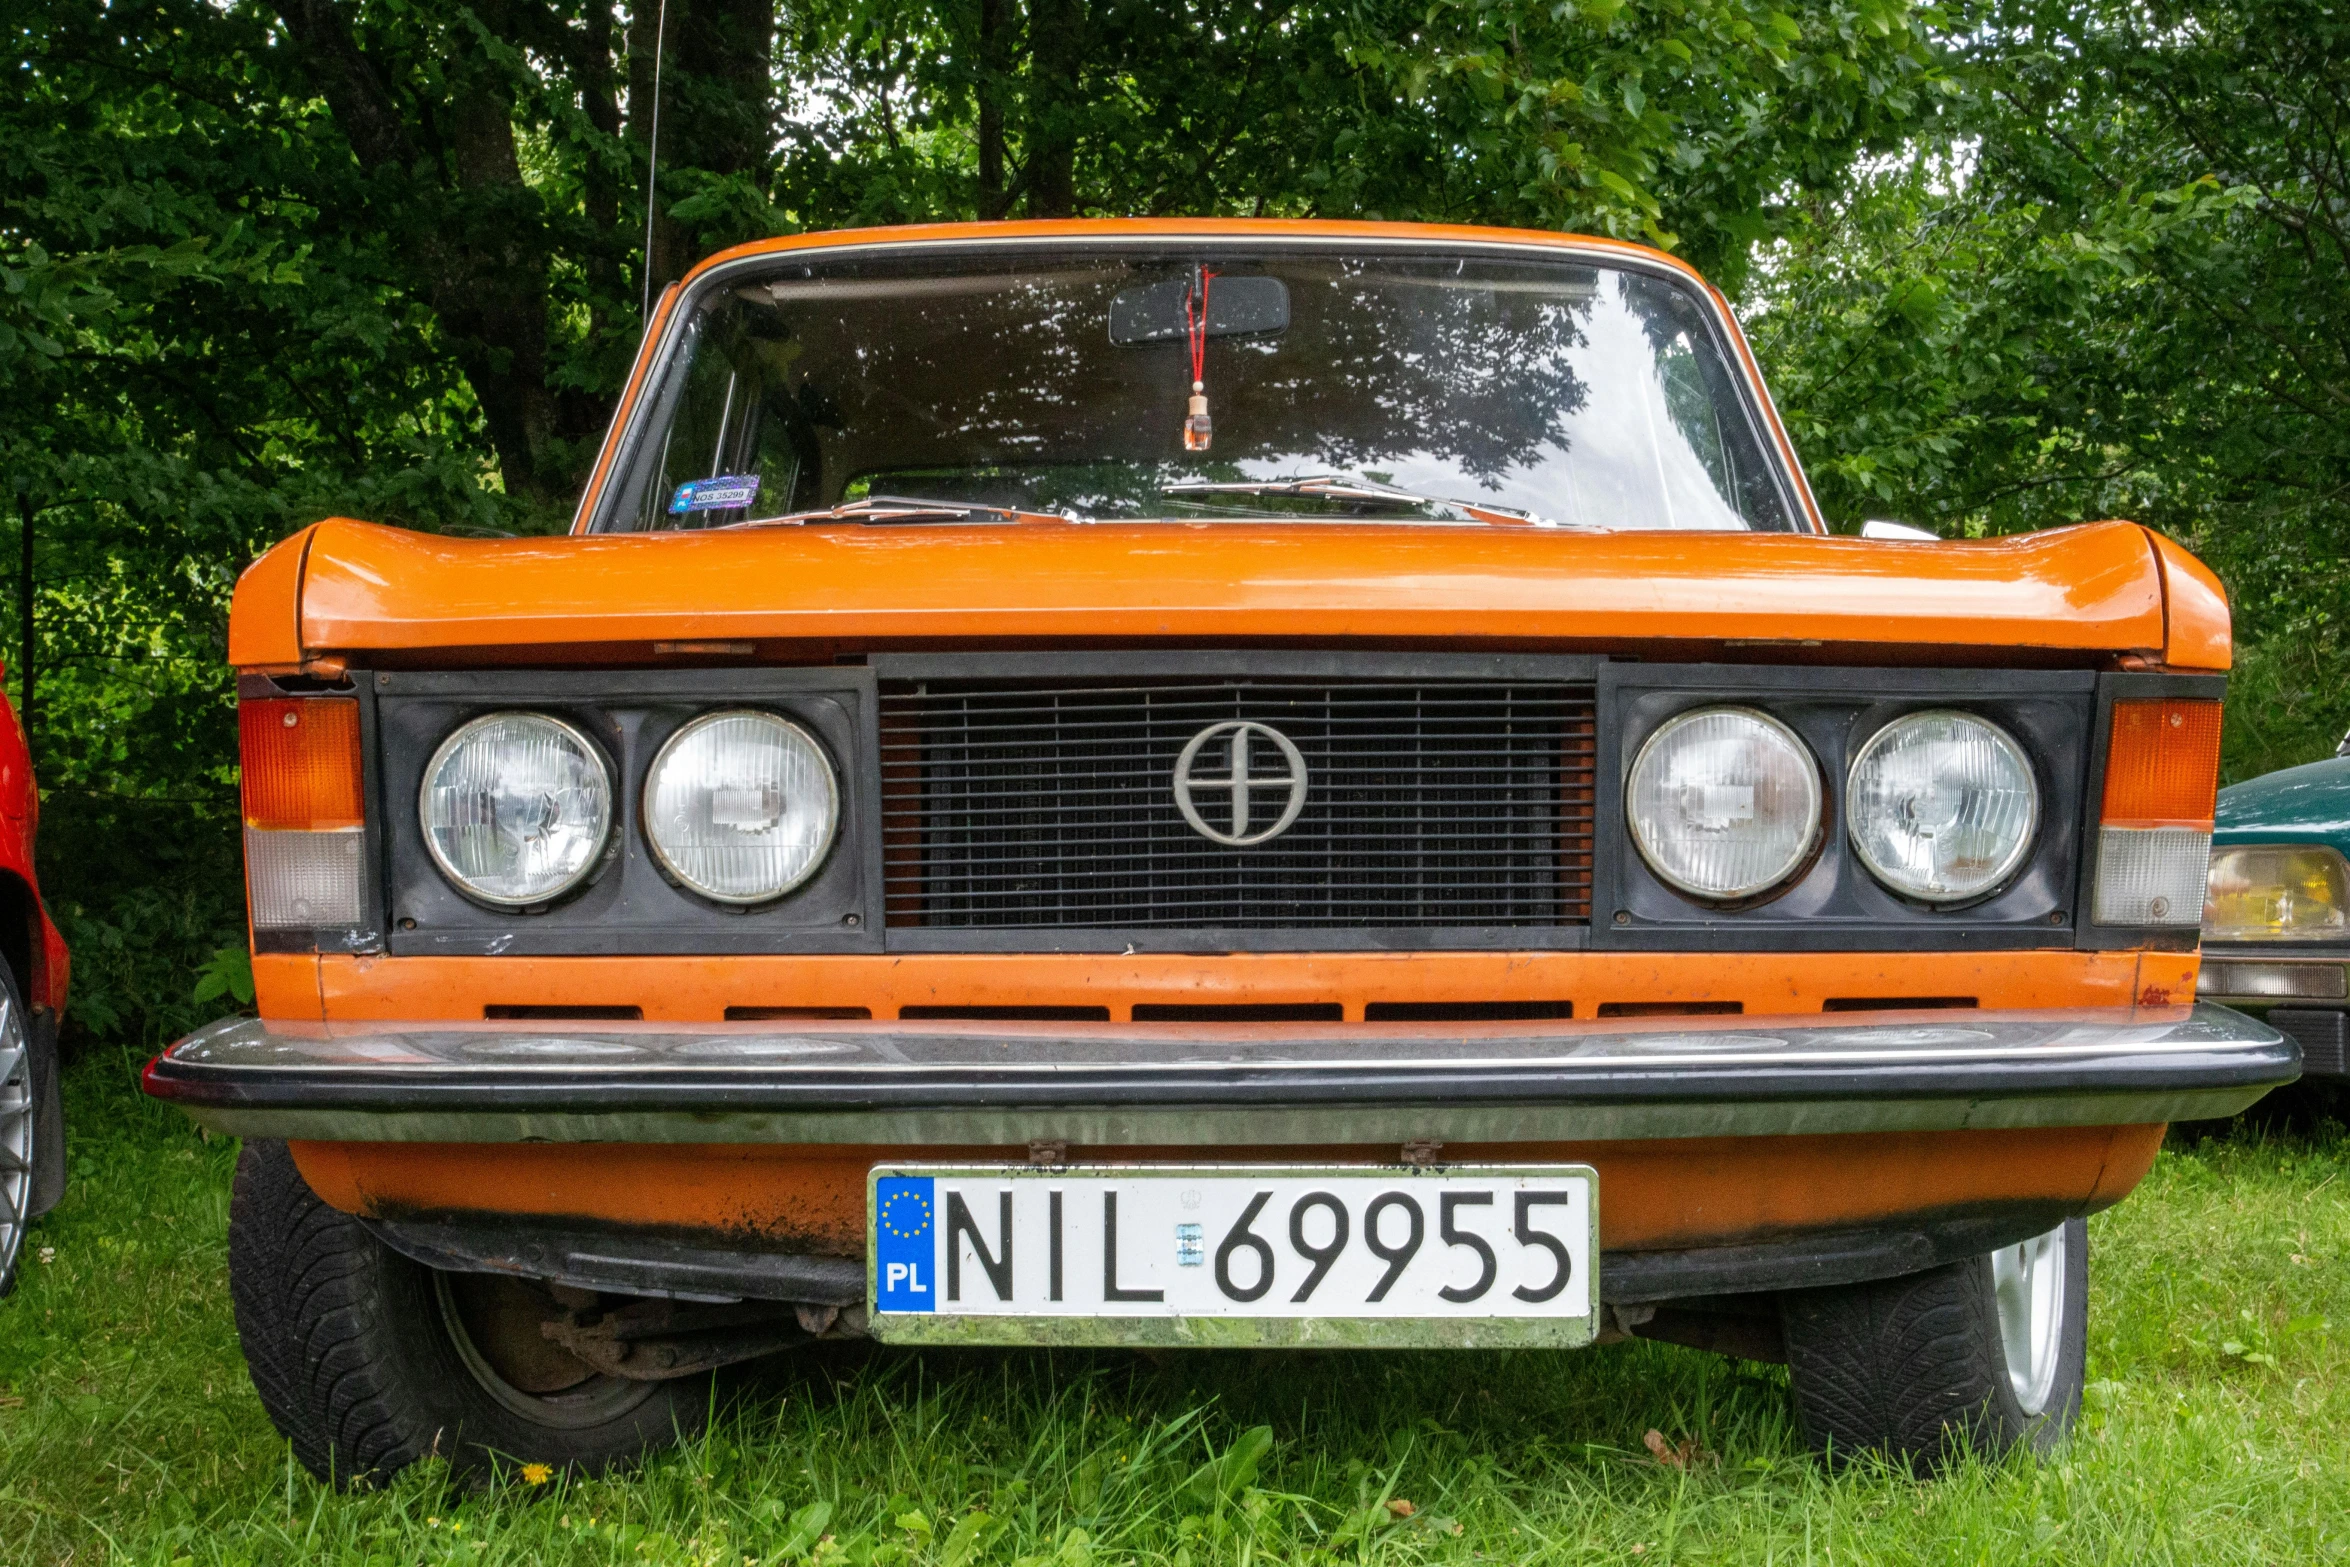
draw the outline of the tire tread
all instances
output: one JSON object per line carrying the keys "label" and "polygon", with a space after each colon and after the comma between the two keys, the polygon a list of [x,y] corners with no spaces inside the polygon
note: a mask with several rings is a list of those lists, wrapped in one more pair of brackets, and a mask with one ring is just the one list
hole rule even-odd
{"label": "tire tread", "polygon": [[436,1453],[471,1475],[489,1466],[491,1431],[509,1448],[541,1446],[515,1455],[593,1471],[635,1455],[647,1445],[692,1425],[704,1402],[693,1379],[668,1385],[638,1419],[573,1432],[521,1426],[486,1409],[487,1394],[440,1364],[450,1356],[428,1272],[385,1248],[360,1221],[328,1205],[308,1187],[283,1142],[253,1140],[240,1155],[232,1193],[229,1242],[230,1294],[252,1382],[266,1412],[306,1470],[342,1486],[375,1482]]}
{"label": "tire tread", "polygon": [[1837,1463],[1875,1452],[1916,1469],[1940,1465],[1971,1451],[1993,1458],[2021,1442],[2044,1448],[2060,1437],[2077,1405],[2082,1376],[2086,1232],[2074,1219],[2071,1242],[2082,1261],[2067,1277],[2068,1313],[2055,1401],[2046,1414],[2026,1415],[2008,1384],[1988,1257],[1971,1258],[1905,1276],[1847,1286],[1792,1292],[1781,1298],[1782,1325],[1799,1415],[1811,1444]]}

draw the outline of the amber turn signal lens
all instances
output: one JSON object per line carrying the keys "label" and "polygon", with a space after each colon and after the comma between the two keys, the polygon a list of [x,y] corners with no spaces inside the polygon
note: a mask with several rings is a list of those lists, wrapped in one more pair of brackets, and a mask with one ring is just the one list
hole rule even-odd
{"label": "amber turn signal lens", "polygon": [[357,828],[364,822],[358,702],[347,697],[248,700],[239,706],[244,821],[248,828],[266,830],[331,830]]}
{"label": "amber turn signal lens", "polygon": [[2222,709],[2218,701],[2167,699],[2117,702],[2113,707],[2092,898],[2092,921],[2098,925],[2184,930],[2200,924],[2215,807]]}
{"label": "amber turn signal lens", "polygon": [[2214,818],[2220,748],[2222,703],[2210,700],[2118,701],[2113,708],[2101,817],[2104,826],[2210,828]]}

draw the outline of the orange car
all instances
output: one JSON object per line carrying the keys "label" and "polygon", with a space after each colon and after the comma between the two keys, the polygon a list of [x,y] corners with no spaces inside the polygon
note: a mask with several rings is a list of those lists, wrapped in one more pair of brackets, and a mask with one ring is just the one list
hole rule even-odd
{"label": "orange car", "polygon": [[232,1286],[253,1379],[299,1458],[323,1475],[382,1474],[429,1453],[597,1466],[692,1427],[717,1368],[805,1343],[1571,1347],[1641,1335],[1786,1362],[1813,1441],[1910,1457],[2054,1440],[2083,1386],[2086,1229],[2147,1172],[2169,1120],[2231,1113],[2298,1070],[2292,1044],[2193,995],[2230,624],[2214,577],[2165,538],[2117,521],[1999,542],[1829,537],[1727,304],[1679,262],[1633,246],[1550,234],[1367,224],[1162,221],[954,226],[800,236],[715,256],[665,297],[569,537],[483,543],[328,520],[251,568],[234,603],[257,1017],[203,1029],[152,1063],[147,1088],[246,1143],[231,1221]]}

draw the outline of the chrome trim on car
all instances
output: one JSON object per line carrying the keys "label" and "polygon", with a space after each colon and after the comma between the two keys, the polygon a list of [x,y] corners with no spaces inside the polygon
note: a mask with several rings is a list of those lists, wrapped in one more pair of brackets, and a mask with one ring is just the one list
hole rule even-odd
{"label": "chrome trim on car", "polygon": [[2228,1115],[2299,1073],[2298,1046],[2269,1026],[2213,1005],[2159,1020],[2083,1011],[1862,1014],[1832,1025],[1804,1017],[1469,1026],[1290,1025],[1239,1030],[1205,1025],[828,1024],[786,1031],[767,1025],[308,1024],[229,1019],[184,1038],[149,1065],[145,1086],[222,1133],[335,1140],[743,1142],[975,1146],[1057,1141],[1079,1146],[1484,1143],[2145,1123]]}

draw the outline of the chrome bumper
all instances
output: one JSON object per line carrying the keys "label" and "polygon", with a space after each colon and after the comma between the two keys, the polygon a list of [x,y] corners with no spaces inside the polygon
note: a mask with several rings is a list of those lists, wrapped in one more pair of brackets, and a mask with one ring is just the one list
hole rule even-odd
{"label": "chrome bumper", "polygon": [[1372,1025],[1292,1025],[1231,1030],[1189,1025],[830,1024],[782,1031],[771,1025],[309,1025],[226,1019],[181,1040],[148,1065],[143,1086],[228,1135],[364,1141],[585,1141],[1002,1146],[1055,1141],[1083,1147],[1496,1143],[2149,1123],[2230,1115],[2300,1072],[2299,1047],[2268,1025],[2208,1003],[2169,1021],[2128,1021],[2109,1012],[1871,1014],[1843,1024],[1798,1017],[1506,1025],[1439,1030]]}

